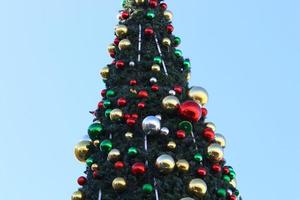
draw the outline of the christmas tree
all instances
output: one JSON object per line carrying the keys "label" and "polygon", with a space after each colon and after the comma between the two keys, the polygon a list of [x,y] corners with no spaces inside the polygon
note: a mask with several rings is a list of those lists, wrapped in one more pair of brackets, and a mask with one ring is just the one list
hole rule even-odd
{"label": "christmas tree", "polygon": [[181,39],[173,35],[174,28],[171,23],[173,15],[167,8],[167,4],[160,0],[125,0],[119,15],[120,20],[115,29],[116,38],[112,44],[108,46],[108,51],[113,61],[101,70],[101,75],[106,85],[106,89],[101,92],[103,98],[98,105],[97,110],[91,113],[95,116],[93,123],[88,128],[88,138],[77,144],[75,148],[75,155],[79,161],[86,163],[87,167],[84,176],[79,177],[77,182],[82,187],[72,195],[72,200],[200,200],[235,200],[240,198],[236,185],[235,173],[232,167],[226,165],[224,158],[225,138],[220,134],[215,134],[216,128],[214,124],[206,121],[207,111],[205,107],[208,100],[207,91],[201,87],[189,87],[188,82],[190,76],[191,64],[189,59],[183,58],[182,51],[177,48],[180,44]]}

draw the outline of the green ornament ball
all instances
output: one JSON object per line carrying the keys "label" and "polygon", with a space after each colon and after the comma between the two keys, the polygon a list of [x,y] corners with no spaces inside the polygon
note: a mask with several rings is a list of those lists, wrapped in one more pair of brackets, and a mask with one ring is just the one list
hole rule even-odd
{"label": "green ornament ball", "polygon": [[181,39],[179,37],[175,37],[174,42],[175,46],[177,46],[181,44]]}
{"label": "green ornament ball", "polygon": [[112,109],[107,109],[105,112],[105,117],[109,118],[110,116],[110,112],[111,114]]}
{"label": "green ornament ball", "polygon": [[150,19],[151,20],[155,18],[155,14],[154,11],[150,10],[152,11],[148,11],[146,15],[147,19]]}
{"label": "green ornament ball", "polygon": [[88,167],[92,166],[92,165],[94,162],[92,158],[88,158],[86,161],[87,166],[90,166]]}
{"label": "green ornament ball", "polygon": [[88,133],[89,137],[93,140],[97,138],[97,137],[103,130],[103,125],[100,123],[94,123],[90,125],[88,129]]}
{"label": "green ornament ball", "polygon": [[162,64],[162,60],[161,57],[157,56],[156,57],[155,56],[153,60],[155,64],[160,64],[158,65]]}
{"label": "green ornament ball", "polygon": [[184,59],[183,65],[185,69],[190,69],[191,67],[191,65],[190,60],[186,59],[185,61]]}
{"label": "green ornament ball", "polygon": [[153,190],[153,186],[150,184],[144,184],[143,189],[144,192],[147,193],[151,193]]}
{"label": "green ornament ball", "polygon": [[111,105],[112,104],[111,101],[107,100],[106,99],[103,103],[103,107],[105,108],[109,108]]}
{"label": "green ornament ball", "polygon": [[108,90],[106,93],[106,97],[112,97],[116,95],[115,91],[111,90]]}
{"label": "green ornament ball", "polygon": [[103,151],[107,152],[111,151],[112,147],[113,146],[111,141],[109,140],[104,140],[100,143],[100,147],[101,151]]}
{"label": "green ornament ball", "polygon": [[199,162],[201,162],[203,160],[203,156],[199,153],[198,153],[194,155],[194,159]]}
{"label": "green ornament ball", "polygon": [[227,193],[225,189],[221,188],[222,189],[218,189],[217,194],[219,197],[226,197]]}
{"label": "green ornament ball", "polygon": [[138,151],[136,147],[130,147],[128,150],[128,154],[131,156],[137,155],[138,153]]}
{"label": "green ornament ball", "polygon": [[183,54],[181,50],[177,49],[175,51],[175,55],[178,57],[182,57]]}
{"label": "green ornament ball", "polygon": [[224,175],[223,178],[224,181],[229,182],[231,181],[231,179],[228,175]]}
{"label": "green ornament ball", "polygon": [[187,133],[191,133],[193,129],[193,126],[191,122],[187,121],[183,121],[179,123],[179,129],[182,130],[183,130]]}

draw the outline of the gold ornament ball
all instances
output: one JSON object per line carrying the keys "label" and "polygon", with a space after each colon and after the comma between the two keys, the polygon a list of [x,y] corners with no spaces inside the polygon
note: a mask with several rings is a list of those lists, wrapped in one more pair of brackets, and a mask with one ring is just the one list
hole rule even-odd
{"label": "gold ornament ball", "polygon": [[171,11],[167,10],[165,11],[164,12],[164,17],[167,19],[165,20],[171,21],[173,18],[173,13]]}
{"label": "gold ornament ball", "polygon": [[117,149],[112,149],[108,154],[108,160],[112,161],[116,161],[120,159],[121,154],[119,150]]}
{"label": "gold ornament ball", "polygon": [[175,142],[174,141],[170,141],[169,143],[168,141],[167,148],[171,150],[172,150],[176,149],[176,145],[177,146]]}
{"label": "gold ornament ball", "polygon": [[114,44],[110,44],[108,47],[108,52],[110,53],[114,53],[115,49],[115,45]]}
{"label": "gold ornament ball", "polygon": [[215,133],[216,130],[216,125],[212,122],[207,122],[206,125],[207,128],[211,128]]}
{"label": "gold ornament ball", "polygon": [[109,72],[110,72],[108,67],[106,66],[107,67],[103,67],[100,73],[103,79],[106,80],[107,80],[109,76]]}
{"label": "gold ornament ball", "polygon": [[217,143],[215,143],[211,144],[209,147],[208,145],[208,149],[207,149],[209,157],[215,161],[217,161],[217,162],[222,160],[224,156],[224,150],[221,146],[221,145]]}
{"label": "gold ornament ball", "polygon": [[176,166],[179,171],[182,172],[188,172],[190,167],[189,162],[183,159],[180,160],[179,159],[176,163]]}
{"label": "gold ornament ball", "polygon": [[131,132],[127,132],[126,134],[125,132],[125,138],[129,140],[133,138],[134,136],[135,135]]}
{"label": "gold ornament ball", "polygon": [[171,40],[168,38],[164,38],[162,42],[163,45],[168,47],[169,46],[171,45]]}
{"label": "gold ornament ball", "polygon": [[207,190],[207,187],[206,183],[201,179],[198,178],[191,180],[188,187],[189,191],[196,196],[200,198],[204,196],[206,194]]}
{"label": "gold ornament ball", "polygon": [[99,168],[98,164],[95,164],[95,163],[91,165],[91,170],[94,171],[98,170]]}
{"label": "gold ornament ball", "polygon": [[160,72],[161,71],[161,67],[157,64],[153,64],[155,65],[152,65],[151,70],[155,72]]}
{"label": "gold ornament ball", "polygon": [[114,179],[112,183],[112,186],[115,191],[120,192],[125,190],[127,186],[127,183],[125,179],[121,177],[118,177]]}
{"label": "gold ornament ball", "polygon": [[99,140],[95,140],[94,142],[93,140],[93,144],[95,147],[99,147],[100,141]]}
{"label": "gold ornament ball", "polygon": [[237,181],[234,177],[229,183],[235,188],[237,188]]}
{"label": "gold ornament ball", "polygon": [[84,196],[82,192],[81,191],[77,191],[73,193],[71,199],[72,200],[84,200]]}
{"label": "gold ornament ball", "polygon": [[117,27],[116,25],[115,32],[118,37],[120,37],[126,35],[128,33],[128,29],[127,26],[123,25],[118,25]]}
{"label": "gold ornament ball", "polygon": [[89,152],[89,148],[87,147],[92,143],[89,141],[82,141],[78,143],[75,147],[74,153],[76,157],[79,161],[84,163],[86,161],[88,152]]}
{"label": "gold ornament ball", "polygon": [[120,41],[118,46],[120,50],[123,50],[129,48],[131,46],[131,42],[127,39],[124,39]]}
{"label": "gold ornament ball", "polygon": [[188,80],[188,82],[191,78],[191,73],[188,73],[186,76],[186,80]]}
{"label": "gold ornament ball", "polygon": [[180,105],[180,101],[179,100],[176,96],[170,96],[172,95],[165,97],[162,102],[162,105],[164,109],[169,110],[174,110],[178,109],[179,105]]}
{"label": "gold ornament ball", "polygon": [[169,173],[173,171],[175,166],[175,162],[173,158],[170,156],[166,154],[162,154],[164,155],[159,156],[156,161],[156,168],[162,173]]}
{"label": "gold ornament ball", "polygon": [[204,88],[196,86],[195,86],[191,88],[188,93],[188,96],[203,106],[208,103],[208,93]]}
{"label": "gold ornament ball", "polygon": [[123,111],[120,109],[113,109],[110,113],[110,118],[112,121],[116,121],[121,119],[123,116]]}
{"label": "gold ornament ball", "polygon": [[139,5],[144,3],[146,1],[144,0],[135,0],[136,4],[138,4]]}
{"label": "gold ornament ball", "polygon": [[226,138],[221,134],[217,133],[216,135],[215,133],[215,139],[216,143],[217,143],[223,148],[227,147],[226,146]]}

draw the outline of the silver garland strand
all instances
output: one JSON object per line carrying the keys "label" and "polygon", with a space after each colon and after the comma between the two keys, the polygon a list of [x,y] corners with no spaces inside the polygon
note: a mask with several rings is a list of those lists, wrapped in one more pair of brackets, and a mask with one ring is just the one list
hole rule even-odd
{"label": "silver garland strand", "polygon": [[139,39],[138,52],[139,50],[138,57],[138,62],[140,62],[141,58],[141,52],[142,40],[142,36],[141,38],[142,34],[142,27],[140,23],[139,26]]}
{"label": "silver garland strand", "polygon": [[102,193],[100,188],[99,193],[98,200],[101,200],[102,198]]}
{"label": "silver garland strand", "polygon": [[[155,36],[155,40],[157,47],[157,49],[161,57],[162,57],[162,53],[158,40],[156,34]],[[167,68],[165,64],[164,60],[162,60],[162,64],[164,69],[165,75],[168,76],[168,73]]]}
{"label": "silver garland strand", "polygon": [[193,131],[191,133],[193,139],[194,145],[195,143],[196,150],[198,150],[198,148],[196,144],[196,141]]}
{"label": "silver garland strand", "polygon": [[155,178],[154,177],[154,182],[155,194],[156,200],[159,200],[159,197],[157,187],[157,182]]}

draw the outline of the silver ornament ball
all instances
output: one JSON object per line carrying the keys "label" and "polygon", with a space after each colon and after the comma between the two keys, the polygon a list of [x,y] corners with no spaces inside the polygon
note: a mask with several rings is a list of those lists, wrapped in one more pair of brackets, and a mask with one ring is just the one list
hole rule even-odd
{"label": "silver ornament ball", "polygon": [[169,129],[167,127],[163,127],[164,128],[161,128],[160,132],[162,133],[160,134],[167,136],[169,133]]}
{"label": "silver ornament ball", "polygon": [[169,93],[170,95],[175,96],[176,94],[177,93],[173,90],[170,90]]}
{"label": "silver ornament ball", "polygon": [[150,79],[150,83],[155,84],[153,83],[157,83],[157,78],[153,77]]}
{"label": "silver ornament ball", "polygon": [[149,116],[145,118],[142,123],[142,127],[144,132],[149,135],[150,134],[154,134],[159,132],[161,128],[161,124],[159,119],[155,116]]}
{"label": "silver ornament ball", "polygon": [[135,66],[135,62],[133,61],[132,60],[129,64],[130,67],[134,67]]}

